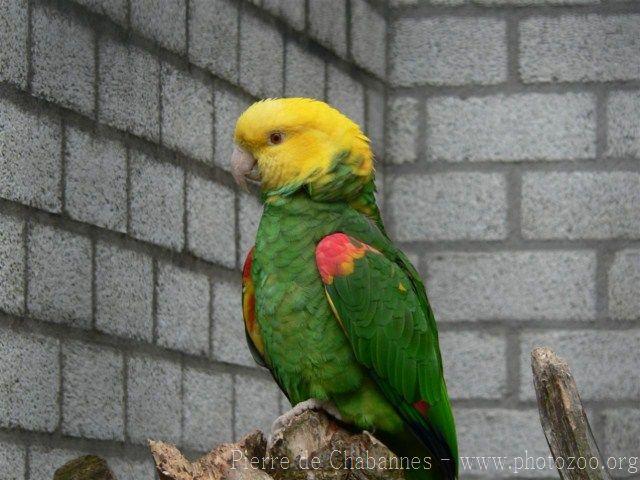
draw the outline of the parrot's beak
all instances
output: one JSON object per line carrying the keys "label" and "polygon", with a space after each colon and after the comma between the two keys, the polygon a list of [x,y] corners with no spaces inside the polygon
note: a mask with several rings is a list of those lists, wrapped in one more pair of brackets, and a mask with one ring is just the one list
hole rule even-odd
{"label": "parrot's beak", "polygon": [[247,191],[247,178],[254,180],[258,180],[258,176],[254,169],[256,162],[255,158],[247,151],[235,145],[231,158],[231,172],[237,184]]}

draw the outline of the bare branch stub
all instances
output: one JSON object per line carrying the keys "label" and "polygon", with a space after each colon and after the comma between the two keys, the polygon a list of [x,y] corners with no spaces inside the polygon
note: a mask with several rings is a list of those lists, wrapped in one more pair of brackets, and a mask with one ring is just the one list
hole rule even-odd
{"label": "bare branch stub", "polygon": [[563,480],[611,480],[592,432],[574,380],[567,363],[548,348],[535,348],[532,353],[532,370],[540,418],[543,430],[560,475]]}

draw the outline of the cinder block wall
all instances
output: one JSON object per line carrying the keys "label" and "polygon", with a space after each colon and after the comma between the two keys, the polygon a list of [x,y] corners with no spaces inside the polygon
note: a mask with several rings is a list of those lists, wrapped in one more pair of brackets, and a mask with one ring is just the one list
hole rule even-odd
{"label": "cinder block wall", "polygon": [[[49,480],[56,466],[84,452],[105,454],[121,480],[153,479],[145,443],[147,436],[174,441],[194,456],[216,442],[233,439],[254,427],[265,426],[287,406],[268,375],[255,367],[246,350],[240,317],[239,268],[251,242],[261,210],[255,194],[237,191],[228,172],[234,119],[252,100],[266,96],[303,95],[326,99],[360,122],[374,141],[386,220],[394,237],[422,269],[441,327],[441,342],[458,422],[462,455],[518,456],[547,454],[535,411],[527,358],[531,345],[549,344],[571,360],[597,435],[609,455],[638,455],[640,415],[640,313],[640,129],[640,4],[630,0],[435,0],[431,2],[358,0],[5,0],[0,5],[0,465],[20,479]],[[513,476],[513,471],[481,473],[476,465],[465,477]],[[554,477],[549,471],[527,471],[517,477]]]}
{"label": "cinder block wall", "polygon": [[50,480],[56,467],[81,453],[94,452],[106,456],[120,480],[139,480],[155,478],[145,444],[148,437],[176,442],[192,456],[258,427],[267,427],[286,405],[269,375],[255,366],[245,346],[240,303],[240,267],[253,239],[261,208],[256,195],[238,192],[228,171],[235,119],[251,101],[265,96],[300,95],[326,99],[362,123],[380,152],[383,126],[386,22],[382,5],[374,1],[335,2],[215,0],[100,0],[56,1],[5,0],[0,7],[0,479]]}
{"label": "cinder block wall", "polygon": [[[548,456],[537,417],[528,356],[533,346],[547,344],[570,361],[590,415],[594,432],[607,455],[638,457],[640,453],[640,55],[640,2],[595,0],[393,0],[390,14],[388,55],[389,90],[386,130],[386,218],[392,233],[420,265],[440,325],[442,350],[457,418],[462,455],[517,456]],[[481,473],[476,462],[469,476],[513,476],[513,471]],[[550,470],[521,471],[518,477],[556,477]],[[628,477],[627,470],[613,470],[614,477]]]}

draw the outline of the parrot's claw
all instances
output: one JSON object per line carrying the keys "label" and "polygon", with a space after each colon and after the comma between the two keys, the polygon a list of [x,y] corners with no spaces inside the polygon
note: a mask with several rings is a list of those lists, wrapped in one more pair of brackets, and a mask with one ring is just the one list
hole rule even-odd
{"label": "parrot's claw", "polygon": [[271,429],[271,434],[268,440],[268,445],[271,445],[271,439],[274,433],[287,427],[295,417],[309,410],[322,410],[332,417],[341,421],[341,417],[337,409],[333,403],[325,401],[322,401],[312,398],[297,404],[291,409],[280,416],[273,422]]}

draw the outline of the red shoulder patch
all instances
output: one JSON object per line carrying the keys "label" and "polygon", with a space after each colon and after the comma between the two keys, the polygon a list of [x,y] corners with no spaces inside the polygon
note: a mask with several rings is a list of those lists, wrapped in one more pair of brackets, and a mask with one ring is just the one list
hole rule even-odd
{"label": "red shoulder patch", "polygon": [[428,403],[424,400],[420,400],[418,401],[413,403],[412,405],[420,414],[423,418],[427,418],[430,407],[429,403]]}
{"label": "red shoulder patch", "polygon": [[251,275],[251,270],[253,259],[253,247],[247,255],[243,268],[242,281],[243,288],[242,293],[243,315],[246,329],[254,344],[260,353],[264,356],[264,350],[261,333],[255,317],[255,294],[253,281]]}
{"label": "red shoulder patch", "polygon": [[332,284],[334,276],[342,276],[351,274],[354,269],[354,261],[359,258],[363,257],[366,251],[376,251],[375,249],[350,237],[343,233],[334,233],[323,238],[318,244],[316,248],[316,264],[324,284]]}

